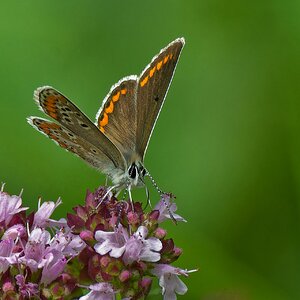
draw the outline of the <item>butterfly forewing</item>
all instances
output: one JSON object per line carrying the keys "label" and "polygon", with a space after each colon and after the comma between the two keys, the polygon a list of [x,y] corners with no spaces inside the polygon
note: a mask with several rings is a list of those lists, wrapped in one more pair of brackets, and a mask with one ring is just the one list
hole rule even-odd
{"label": "butterfly forewing", "polygon": [[[109,159],[117,169],[118,168],[125,170],[126,168],[126,164],[122,155],[116,146],[74,105],[74,104],[58,91],[51,87],[44,87],[36,89],[35,93],[35,100],[43,111],[58,122],[64,128],[68,130],[75,135],[78,139],[81,138],[83,144],[87,142],[88,143],[98,150],[99,154],[98,160],[103,162],[104,165]],[[48,136],[53,139],[52,136]]]}
{"label": "butterfly forewing", "polygon": [[136,145],[136,150],[139,156],[143,158],[144,157],[149,140],[165,98],[169,86],[171,81],[182,49],[184,45],[184,38],[179,38],[171,43],[156,56],[155,56],[151,62],[142,73],[138,81],[137,98],[137,122]]}
{"label": "butterfly forewing", "polygon": [[102,105],[96,117],[96,121],[98,128],[118,147],[129,164],[130,162],[130,155],[135,152],[137,118],[136,103],[137,76],[130,76],[124,78],[114,85],[104,100]]}

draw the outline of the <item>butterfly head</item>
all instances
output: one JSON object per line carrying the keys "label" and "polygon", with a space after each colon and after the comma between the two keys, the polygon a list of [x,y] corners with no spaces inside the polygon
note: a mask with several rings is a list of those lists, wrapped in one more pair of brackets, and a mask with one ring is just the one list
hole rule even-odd
{"label": "butterfly head", "polygon": [[130,185],[133,186],[143,186],[144,184],[144,178],[147,172],[142,163],[140,162],[133,162],[129,167],[127,171],[127,177]]}

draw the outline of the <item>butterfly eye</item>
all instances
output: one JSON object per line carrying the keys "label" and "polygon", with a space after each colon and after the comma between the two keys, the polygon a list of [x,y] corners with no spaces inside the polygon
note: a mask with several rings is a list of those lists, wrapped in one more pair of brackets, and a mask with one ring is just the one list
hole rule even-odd
{"label": "butterfly eye", "polygon": [[130,178],[135,179],[137,174],[137,168],[135,164],[133,163],[130,167],[128,171],[128,173],[130,177]]}

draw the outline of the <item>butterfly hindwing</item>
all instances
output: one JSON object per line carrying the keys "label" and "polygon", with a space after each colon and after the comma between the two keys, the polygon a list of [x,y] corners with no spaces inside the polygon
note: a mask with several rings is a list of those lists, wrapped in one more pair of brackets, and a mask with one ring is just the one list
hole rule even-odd
{"label": "butterfly hindwing", "polygon": [[167,92],[173,76],[180,54],[185,42],[183,38],[179,38],[170,43],[168,46],[161,50],[159,54],[153,58],[150,64],[145,69],[139,77],[137,93],[137,117],[136,150],[139,156],[143,158],[145,154],[149,140],[165,98]]}
{"label": "butterfly hindwing", "polygon": [[99,151],[100,155],[99,160],[107,161],[103,157],[109,158],[115,166],[117,168],[126,169],[126,164],[123,156],[116,146],[92,123],[74,104],[58,91],[51,87],[46,86],[37,89],[34,94],[35,99],[41,110],[54,119],[64,128],[73,133],[76,137],[84,139],[84,141],[94,146]]}
{"label": "butterfly hindwing", "polygon": [[89,164],[93,167],[100,170],[109,175],[111,171],[116,169],[111,159],[103,154],[99,149],[71,131],[64,127],[60,125],[50,121],[41,118],[35,117],[31,117],[27,120],[33,127],[47,136],[52,140],[58,145],[64,149],[75,154],[80,157]]}

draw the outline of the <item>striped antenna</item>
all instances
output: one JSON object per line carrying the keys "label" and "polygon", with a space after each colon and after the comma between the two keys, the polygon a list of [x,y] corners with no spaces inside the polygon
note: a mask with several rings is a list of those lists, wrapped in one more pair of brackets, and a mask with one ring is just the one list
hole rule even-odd
{"label": "striped antenna", "polygon": [[177,222],[172,212],[171,212],[169,204],[166,201],[164,197],[164,195],[165,193],[160,189],[152,176],[149,172],[150,171],[146,170],[146,175],[144,176],[148,176],[150,179],[152,183],[152,184],[158,192],[159,193],[164,204],[167,209],[170,216],[174,224],[177,225]]}

